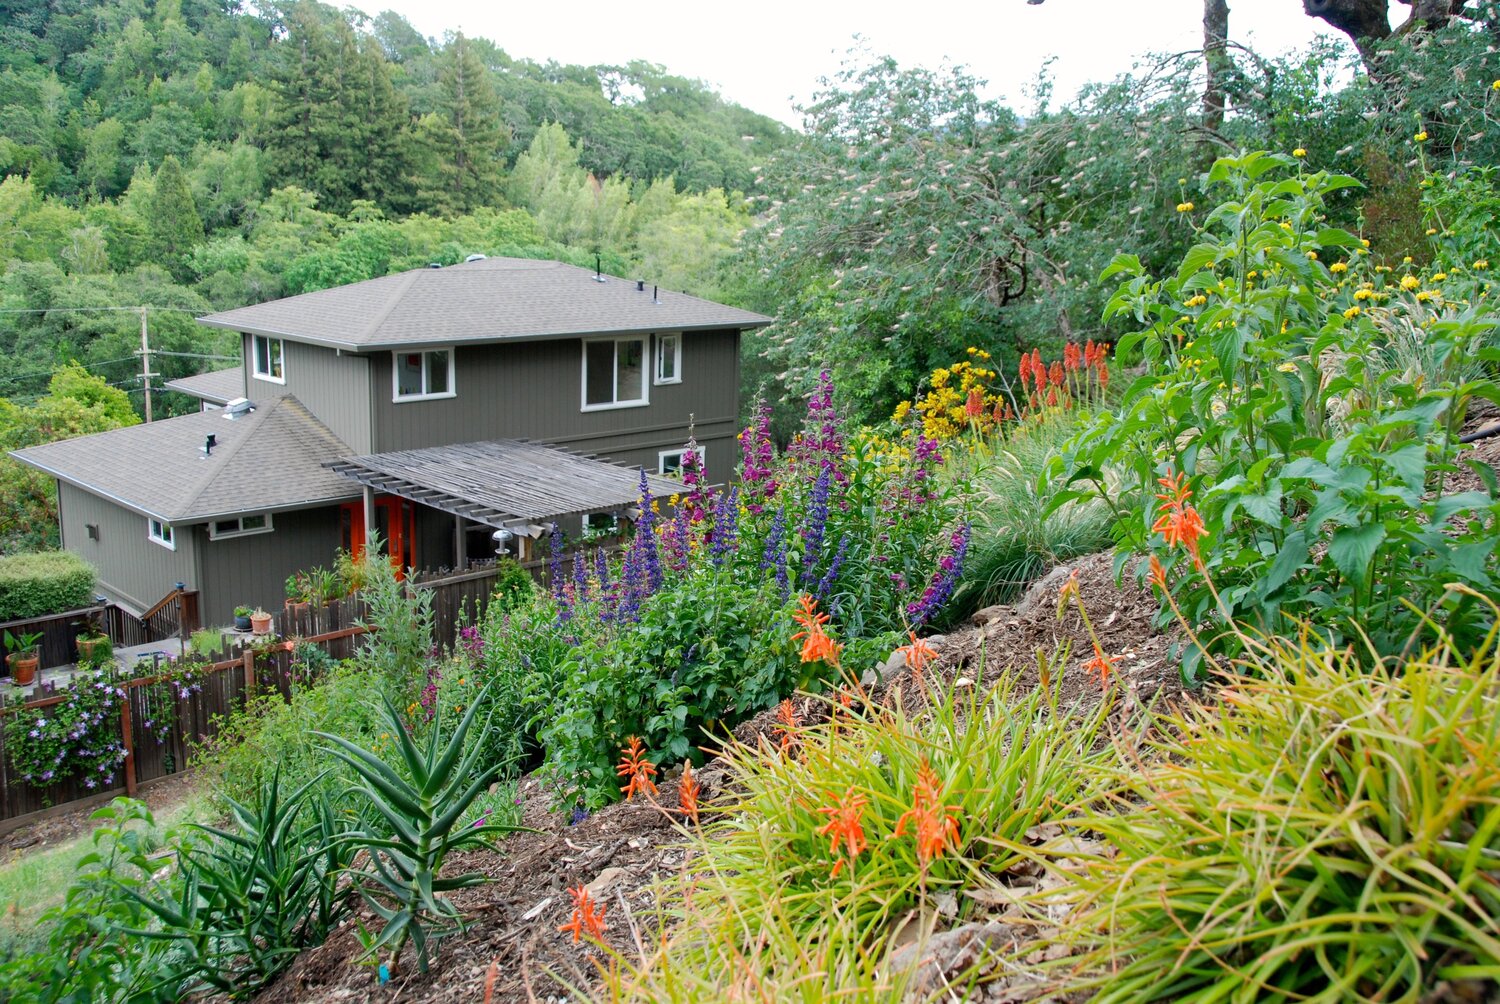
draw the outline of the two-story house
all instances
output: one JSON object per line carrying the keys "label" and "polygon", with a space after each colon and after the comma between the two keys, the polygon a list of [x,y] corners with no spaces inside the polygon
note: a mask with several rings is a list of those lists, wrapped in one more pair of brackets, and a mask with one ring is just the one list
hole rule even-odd
{"label": "two-story house", "polygon": [[[290,573],[331,560],[339,546],[360,552],[369,533],[377,530],[400,567],[454,567],[506,547],[522,556],[553,521],[575,528],[593,515],[624,512],[637,498],[639,471],[668,476],[680,467],[691,424],[710,474],[721,480],[733,469],[738,415],[740,333],[771,322],[761,315],[552,261],[488,258],[443,268],[420,269],[206,316],[199,323],[241,333],[243,365],[168,384],[203,400],[202,412],[21,450],[13,456],[57,478],[62,544],[98,567],[103,592],[139,611],[180,583],[199,590],[204,617],[222,622],[238,604],[275,604]],[[652,490],[669,493],[672,482],[655,481]]]}

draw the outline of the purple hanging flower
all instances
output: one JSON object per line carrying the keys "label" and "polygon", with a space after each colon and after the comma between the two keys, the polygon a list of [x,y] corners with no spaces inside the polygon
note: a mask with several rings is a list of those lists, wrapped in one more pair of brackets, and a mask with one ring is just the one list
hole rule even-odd
{"label": "purple hanging flower", "polygon": [[804,545],[802,580],[805,584],[814,582],[814,568],[820,560],[829,512],[829,498],[833,468],[826,460],[810,494],[806,517],[807,521],[802,530]]}
{"label": "purple hanging flower", "polygon": [[820,601],[825,600],[837,579],[846,555],[850,540],[848,534],[841,536],[836,552],[826,572],[819,581],[815,590],[815,597]]}
{"label": "purple hanging flower", "polygon": [[738,529],[739,499],[739,487],[734,485],[728,493],[717,496],[714,501],[714,523],[712,533],[711,553],[714,566],[721,567],[726,556],[736,541]]}
{"label": "purple hanging flower", "polygon": [[758,516],[775,496],[779,487],[773,476],[774,452],[770,429],[771,407],[763,397],[758,397],[754,409],[754,418],[740,435],[742,455],[741,483],[744,487],[746,510]]}
{"label": "purple hanging flower", "polygon": [[950,539],[952,552],[942,559],[922,597],[908,605],[908,614],[913,626],[920,626],[931,620],[941,609],[951,596],[961,574],[970,539],[971,528],[966,522],[954,531]]}
{"label": "purple hanging flower", "polygon": [[695,523],[704,521],[708,516],[710,502],[707,492],[707,481],[706,474],[695,438],[691,434],[681,457],[681,469],[685,492],[681,504],[687,508],[690,520]]}

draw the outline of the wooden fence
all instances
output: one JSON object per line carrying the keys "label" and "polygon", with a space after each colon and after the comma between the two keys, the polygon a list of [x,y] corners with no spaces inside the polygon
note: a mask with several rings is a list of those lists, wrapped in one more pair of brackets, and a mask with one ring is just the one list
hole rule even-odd
{"label": "wooden fence", "polygon": [[116,647],[144,645],[170,638],[185,638],[198,628],[198,594],[195,590],[174,590],[139,618],[115,604],[108,602],[55,614],[0,623],[0,638],[6,630],[15,635],[40,633],[40,670],[68,665],[76,661],[76,639],[96,628],[107,634]]}
{"label": "wooden fence", "polygon": [[[244,636],[226,636],[226,647],[195,677],[196,688],[167,698],[159,684],[167,667],[158,656],[142,675],[120,684],[127,694],[120,707],[120,736],[128,752],[110,787],[89,787],[84,779],[72,778],[44,787],[32,786],[17,775],[4,740],[7,730],[32,728],[35,717],[71,698],[65,689],[21,705],[0,709],[0,834],[43,814],[73,808],[119,795],[134,795],[139,787],[184,771],[195,748],[217,735],[217,718],[244,706],[251,695],[274,690],[289,700],[294,688],[311,682],[294,651],[299,644],[315,644],[336,660],[353,657],[367,632],[368,605],[357,596],[319,606],[288,607],[273,614],[272,632],[283,641],[257,651]],[[461,625],[482,619],[498,575],[496,565],[475,566],[465,572],[412,580],[407,587],[431,592],[435,642],[441,649],[452,650]],[[160,639],[143,636],[169,625],[132,619],[104,622],[117,645],[143,644]],[[158,739],[157,722],[164,709],[153,704],[170,699],[176,722],[165,739]],[[545,576],[545,562],[532,562],[524,566],[535,576]],[[58,623],[68,625],[81,611],[55,615]],[[76,630],[65,638],[70,654]],[[179,605],[172,616],[180,616],[187,607]],[[94,613],[109,608],[91,608],[81,613]],[[71,656],[52,665],[71,662]]]}

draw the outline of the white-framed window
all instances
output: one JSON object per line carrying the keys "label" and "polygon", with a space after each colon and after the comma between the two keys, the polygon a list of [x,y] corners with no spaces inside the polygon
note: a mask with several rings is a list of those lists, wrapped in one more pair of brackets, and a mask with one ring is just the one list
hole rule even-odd
{"label": "white-framed window", "polygon": [[271,532],[273,528],[271,515],[267,513],[245,515],[212,521],[209,525],[209,538],[215,540]]}
{"label": "white-framed window", "polygon": [[282,339],[259,335],[252,335],[252,371],[255,378],[280,384],[285,384],[284,358],[284,343]]}
{"label": "white-framed window", "polygon": [[[683,462],[689,451],[686,447],[659,452],[658,473],[663,476],[680,475],[683,466]],[[706,468],[706,446],[698,445],[692,449],[697,453],[700,472]]]}
{"label": "white-framed window", "polygon": [[619,524],[616,515],[612,512],[585,513],[582,518],[582,532],[585,540],[593,540],[603,537],[616,536],[619,532]]}
{"label": "white-framed window", "polygon": [[648,339],[643,336],[587,340],[583,342],[582,377],[582,407],[584,411],[649,405],[649,390],[646,375]]}
{"label": "white-framed window", "polygon": [[400,402],[456,397],[454,363],[455,352],[450,348],[419,350],[401,350],[393,352],[393,401]]}
{"label": "white-framed window", "polygon": [[657,335],[656,342],[656,364],[654,381],[657,385],[681,383],[681,364],[682,338],[681,334]]}
{"label": "white-framed window", "polygon": [[153,518],[148,518],[148,539],[175,552],[175,543],[172,525]]}

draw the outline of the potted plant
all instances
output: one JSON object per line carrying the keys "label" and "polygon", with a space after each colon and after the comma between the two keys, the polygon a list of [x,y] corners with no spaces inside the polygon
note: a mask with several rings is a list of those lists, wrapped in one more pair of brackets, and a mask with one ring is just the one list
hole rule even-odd
{"label": "potted plant", "polygon": [[234,625],[236,630],[241,631],[249,631],[252,627],[251,618],[252,612],[252,608],[244,605],[239,605],[234,610],[235,621]]}
{"label": "potted plant", "polygon": [[39,643],[43,632],[22,633],[18,635],[6,630],[4,640],[8,652],[7,661],[13,682],[19,686],[29,686],[33,681],[40,662]]}
{"label": "potted plant", "polygon": [[268,612],[261,608],[257,608],[249,614],[249,619],[253,633],[257,636],[264,636],[270,633],[272,617]]}
{"label": "potted plant", "polygon": [[112,643],[110,638],[96,627],[92,627],[87,631],[78,637],[75,642],[80,664],[97,665],[109,659],[112,654]]}
{"label": "potted plant", "polygon": [[285,584],[286,600],[286,607],[289,614],[293,616],[303,614],[308,610],[311,600],[312,584],[308,575],[302,571],[288,577]]}

